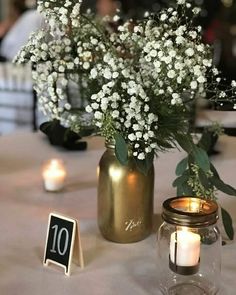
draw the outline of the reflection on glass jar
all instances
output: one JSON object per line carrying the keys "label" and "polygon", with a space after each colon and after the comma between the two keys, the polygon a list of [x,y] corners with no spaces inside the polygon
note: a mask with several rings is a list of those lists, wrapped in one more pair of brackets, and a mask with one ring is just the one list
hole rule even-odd
{"label": "reflection on glass jar", "polygon": [[162,293],[166,295],[212,295],[216,294],[220,287],[221,247],[221,240],[220,233],[216,224],[218,217],[218,207],[216,203],[212,201],[198,198],[186,197],[179,197],[166,200],[163,204],[163,209],[162,216],[164,221],[158,232],[157,243],[158,265],[158,274],[159,286]]}

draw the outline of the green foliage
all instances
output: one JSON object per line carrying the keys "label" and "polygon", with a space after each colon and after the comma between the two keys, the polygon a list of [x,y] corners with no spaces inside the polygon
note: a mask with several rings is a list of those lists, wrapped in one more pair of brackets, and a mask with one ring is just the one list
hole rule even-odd
{"label": "green foliage", "polygon": [[177,176],[182,175],[186,169],[188,164],[188,159],[187,157],[185,158],[179,162],[176,168],[176,172],[175,170]]}
{"label": "green foliage", "polygon": [[215,177],[211,177],[211,179],[210,180],[213,185],[219,190],[225,193],[226,194],[233,196],[236,196],[236,190],[231,186],[225,183],[219,178]]}
{"label": "green foliage", "polygon": [[128,161],[128,148],[124,139],[119,133],[116,133],[115,136],[115,153],[117,158],[121,164],[126,165],[127,165]]}
{"label": "green foliage", "polygon": [[116,132],[114,127],[114,123],[110,114],[109,113],[105,115],[104,114],[103,121],[103,128],[101,130],[101,135],[108,140],[113,139],[111,138],[116,137]]}
{"label": "green foliage", "polygon": [[210,164],[208,156],[206,152],[206,151],[201,148],[197,147],[199,146],[194,146],[193,149],[192,154],[194,158],[196,163],[204,172],[208,172],[210,169]]}
{"label": "green foliage", "polygon": [[[157,151],[165,151],[175,147],[175,138],[179,131],[180,130],[186,129],[186,122],[188,118],[189,114],[187,111],[182,111],[178,109],[171,108],[167,105],[165,99],[164,101],[159,97],[155,97],[157,98],[150,101],[150,109],[153,113],[157,113],[158,117],[158,129],[154,130],[155,134],[155,138],[157,145]],[[155,94],[149,94],[153,97]]]}
{"label": "green foliage", "polygon": [[[178,177],[174,180],[173,185],[177,190],[177,196],[189,195],[194,196],[202,197],[211,199],[216,200],[215,194],[217,190],[221,191],[229,195],[236,196],[236,189],[229,185],[224,182],[220,177],[217,171],[214,166],[210,161],[207,154],[206,150],[203,149],[206,148],[207,149],[212,147],[212,143],[209,136],[205,133],[203,133],[203,136],[198,143],[199,144],[194,144],[191,137],[187,137],[187,141],[185,135],[179,134],[176,138],[178,144],[187,152],[188,156],[179,162],[176,168],[176,174]],[[232,220],[228,212],[222,209],[222,218],[224,227],[229,239],[233,239],[234,233],[232,225]],[[211,137],[213,141],[216,139]]]}
{"label": "green foliage", "polygon": [[232,219],[230,215],[225,209],[221,208],[221,212],[223,224],[227,235],[230,239],[231,240],[235,239],[234,238],[234,231],[232,223]]}
{"label": "green foliage", "polygon": [[209,190],[213,189],[213,185],[212,187],[211,182],[207,175],[205,174],[203,170],[199,169],[199,173],[198,174],[200,182],[205,189]]}
{"label": "green foliage", "polygon": [[178,186],[177,191],[177,195],[182,196],[194,196],[194,193],[191,188],[187,183],[183,183],[182,185]]}
{"label": "green foliage", "polygon": [[205,151],[209,151],[213,149],[214,146],[216,141],[217,141],[218,135],[214,134],[213,132],[209,132],[206,130],[204,130],[202,134],[201,138],[198,143],[198,146],[205,150]]}
{"label": "green foliage", "polygon": [[216,169],[212,163],[210,163],[210,169],[214,177],[220,178],[220,177]]}
{"label": "green foliage", "polygon": [[182,149],[185,151],[189,154],[192,152],[194,145],[192,141],[192,139],[190,135],[182,134],[176,134],[176,140]]}
{"label": "green foliage", "polygon": [[185,182],[186,184],[190,176],[189,174],[189,170],[185,170],[183,174],[174,180],[173,184],[172,184],[173,186],[178,188],[178,187],[183,185]]}

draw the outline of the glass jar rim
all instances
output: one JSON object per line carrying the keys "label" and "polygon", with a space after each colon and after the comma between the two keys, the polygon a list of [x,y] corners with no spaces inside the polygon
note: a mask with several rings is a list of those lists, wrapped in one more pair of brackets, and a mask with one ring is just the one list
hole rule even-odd
{"label": "glass jar rim", "polygon": [[164,201],[163,206],[162,217],[166,222],[177,225],[181,226],[198,227],[208,226],[216,223],[218,219],[218,206],[215,201],[197,197],[179,196],[181,197],[176,197],[168,199]]}

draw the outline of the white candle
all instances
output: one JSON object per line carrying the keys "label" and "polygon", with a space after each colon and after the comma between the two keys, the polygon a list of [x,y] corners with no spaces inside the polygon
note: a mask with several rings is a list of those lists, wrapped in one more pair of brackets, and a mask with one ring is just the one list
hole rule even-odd
{"label": "white candle", "polygon": [[49,161],[49,162],[44,168],[43,173],[44,185],[46,190],[49,191],[57,191],[61,190],[64,186],[65,176],[66,178],[66,172],[64,167],[61,161],[57,159],[53,159]]}
{"label": "white candle", "polygon": [[[200,255],[200,235],[189,231],[183,230],[179,230],[171,234],[170,245],[170,258],[172,262],[179,266],[194,266],[198,264]],[[175,259],[175,250],[176,252],[176,262]],[[177,242],[177,248],[175,245]]]}

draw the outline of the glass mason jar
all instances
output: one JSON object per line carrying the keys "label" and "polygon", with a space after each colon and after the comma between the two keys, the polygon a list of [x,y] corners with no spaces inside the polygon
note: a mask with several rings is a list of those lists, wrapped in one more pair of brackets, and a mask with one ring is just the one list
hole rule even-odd
{"label": "glass mason jar", "polygon": [[116,157],[114,143],[110,142],[106,144],[106,149],[99,163],[98,176],[98,225],[103,237],[111,241],[122,243],[130,243],[139,241],[147,237],[152,231],[153,207],[154,177],[154,169],[153,164],[146,175],[139,171],[135,162],[131,156],[129,159],[127,165],[122,165]]}
{"label": "glass mason jar", "polygon": [[162,217],[164,221],[158,230],[157,247],[159,274],[158,272],[159,287],[162,293],[166,295],[212,295],[217,293],[220,287],[221,249],[221,238],[219,230],[216,224],[218,217],[218,206],[214,201],[193,197],[178,197],[166,200],[163,204],[163,208]]}

